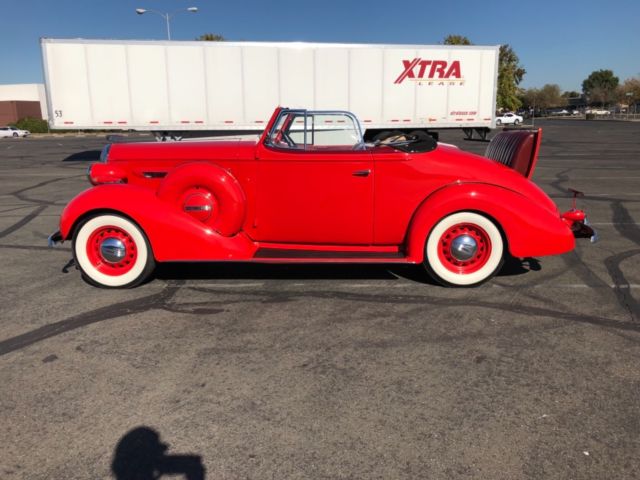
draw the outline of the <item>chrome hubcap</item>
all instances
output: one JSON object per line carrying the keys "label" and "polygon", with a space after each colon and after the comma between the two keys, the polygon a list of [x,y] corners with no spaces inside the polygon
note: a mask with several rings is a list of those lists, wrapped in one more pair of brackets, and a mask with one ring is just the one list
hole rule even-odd
{"label": "chrome hubcap", "polygon": [[456,260],[461,261],[465,261],[469,260],[475,256],[478,246],[477,242],[472,236],[468,235],[462,235],[455,238],[451,243],[451,254]]}
{"label": "chrome hubcap", "polygon": [[101,255],[107,262],[112,263],[119,263],[126,255],[126,248],[124,243],[120,239],[110,237],[105,239],[100,246],[100,251]]}

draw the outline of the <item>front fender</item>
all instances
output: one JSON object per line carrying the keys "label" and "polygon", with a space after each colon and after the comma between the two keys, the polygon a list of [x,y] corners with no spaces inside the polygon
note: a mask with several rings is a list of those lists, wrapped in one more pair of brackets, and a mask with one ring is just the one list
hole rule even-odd
{"label": "front fender", "polygon": [[213,230],[210,226],[195,219],[178,208],[174,203],[161,200],[151,189],[129,184],[105,184],[88,189],[76,196],[63,210],[60,221],[60,230],[62,239],[70,240],[79,221],[94,213],[107,211],[124,215],[136,222],[148,236],[155,258],[159,261],[243,260],[251,258],[257,247],[242,231],[233,237],[224,237]]}
{"label": "front fender", "polygon": [[425,199],[416,211],[410,224],[406,242],[406,248],[409,261],[416,263],[424,261],[424,248],[427,237],[436,223],[446,216],[459,211],[472,211],[486,215],[496,222],[504,234],[509,252],[516,257],[544,256],[565,253],[572,250],[575,245],[575,239],[571,231],[561,219],[557,212],[553,212],[521,194],[499,186],[477,183],[461,183],[447,186],[435,192]]}

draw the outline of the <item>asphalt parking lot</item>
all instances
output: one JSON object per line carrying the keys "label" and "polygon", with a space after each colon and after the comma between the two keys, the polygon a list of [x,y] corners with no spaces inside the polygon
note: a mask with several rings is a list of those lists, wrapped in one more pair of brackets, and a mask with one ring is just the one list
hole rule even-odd
{"label": "asphalt parking lot", "polygon": [[[2,262],[0,322],[0,418],[3,432],[0,453],[0,479],[132,478],[132,472],[154,469],[160,474],[183,474],[182,478],[249,479],[425,478],[442,479],[633,479],[640,473],[640,123],[549,120],[540,122],[545,134],[535,179],[563,210],[570,207],[569,186],[587,192],[582,204],[602,237],[595,246],[583,240],[572,254],[508,264],[498,278],[476,289],[447,289],[434,285],[418,269],[351,266],[176,265],[163,267],[154,281],[132,290],[101,290],[85,284],[74,269],[64,269],[71,256],[68,243],[52,251],[45,246],[65,203],[86,187],[85,169],[105,142],[98,137],[0,140],[0,258]],[[445,133],[440,139],[480,153],[487,144],[462,140],[461,132]]]}

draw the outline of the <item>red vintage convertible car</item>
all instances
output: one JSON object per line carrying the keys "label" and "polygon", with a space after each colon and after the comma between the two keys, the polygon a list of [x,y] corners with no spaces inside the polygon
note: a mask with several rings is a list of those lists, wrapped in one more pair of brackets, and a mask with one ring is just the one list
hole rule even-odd
{"label": "red vintage convertible car", "polygon": [[50,244],[72,239],[75,261],[87,282],[104,287],[134,287],[151,275],[157,262],[193,261],[389,263],[422,264],[433,278],[446,286],[471,286],[481,284],[500,270],[506,255],[525,257],[561,254],[574,249],[574,236],[592,236],[583,211],[574,208],[561,215],[552,200],[530,180],[536,164],[541,132],[520,130],[500,132],[489,144],[485,158],[436,141],[424,133],[405,134],[365,144],[358,121],[351,113],[338,111],[313,111],[277,108],[259,141],[236,141],[111,144],[104,148],[100,163],[92,164],[87,175],[94,186],[81,193],[66,206],[60,219],[60,230],[50,236]]}

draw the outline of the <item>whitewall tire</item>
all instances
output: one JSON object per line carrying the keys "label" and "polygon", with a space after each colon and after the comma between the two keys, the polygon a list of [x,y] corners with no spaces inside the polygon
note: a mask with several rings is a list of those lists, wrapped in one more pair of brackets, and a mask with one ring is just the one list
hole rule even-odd
{"label": "whitewall tire", "polygon": [[425,246],[425,256],[424,265],[429,274],[442,285],[466,287],[479,285],[494,276],[502,266],[504,259],[504,243],[500,230],[491,220],[484,216],[473,212],[458,212],[445,217],[436,224],[430,233]]}
{"label": "whitewall tire", "polygon": [[138,285],[148,278],[155,268],[155,263],[149,243],[144,233],[135,223],[124,217],[112,214],[103,214],[91,217],[81,224],[74,235],[73,244],[73,251],[76,262],[86,280],[95,285],[108,288],[126,288]]}

